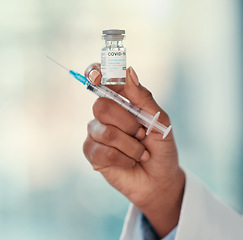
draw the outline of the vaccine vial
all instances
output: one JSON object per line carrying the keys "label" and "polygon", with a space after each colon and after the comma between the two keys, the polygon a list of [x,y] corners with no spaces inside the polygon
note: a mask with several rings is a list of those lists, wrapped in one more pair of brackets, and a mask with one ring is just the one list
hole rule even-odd
{"label": "vaccine vial", "polygon": [[102,77],[101,84],[104,85],[112,85],[125,84],[126,82],[126,49],[123,45],[123,41],[125,37],[125,30],[109,29],[111,30],[103,30],[102,33],[102,37],[105,41],[105,45],[102,47],[101,52],[101,67]]}

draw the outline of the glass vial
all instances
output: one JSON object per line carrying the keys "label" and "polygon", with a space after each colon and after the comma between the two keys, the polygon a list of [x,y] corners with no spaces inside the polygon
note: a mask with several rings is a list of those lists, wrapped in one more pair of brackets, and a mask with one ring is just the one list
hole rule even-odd
{"label": "glass vial", "polygon": [[110,30],[103,30],[102,33],[103,33],[102,37],[105,41],[105,44],[101,50],[101,67],[102,77],[101,84],[104,85],[112,85],[125,84],[126,82],[126,49],[123,45],[123,41],[125,37],[125,30],[122,30],[112,29]]}

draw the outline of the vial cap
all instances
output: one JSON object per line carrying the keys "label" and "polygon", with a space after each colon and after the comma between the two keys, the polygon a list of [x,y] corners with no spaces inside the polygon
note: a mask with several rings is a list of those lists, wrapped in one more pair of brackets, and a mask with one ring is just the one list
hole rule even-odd
{"label": "vial cap", "polygon": [[120,35],[125,34],[125,30],[111,29],[107,30],[103,30],[102,33],[105,35]]}

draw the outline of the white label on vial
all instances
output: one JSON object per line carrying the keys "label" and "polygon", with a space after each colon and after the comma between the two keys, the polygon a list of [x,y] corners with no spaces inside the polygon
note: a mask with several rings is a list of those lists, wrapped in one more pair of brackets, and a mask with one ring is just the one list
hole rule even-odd
{"label": "white label on vial", "polygon": [[125,78],[126,76],[126,51],[117,49],[113,49],[111,50],[107,49],[101,51],[101,67],[102,77],[105,78]]}

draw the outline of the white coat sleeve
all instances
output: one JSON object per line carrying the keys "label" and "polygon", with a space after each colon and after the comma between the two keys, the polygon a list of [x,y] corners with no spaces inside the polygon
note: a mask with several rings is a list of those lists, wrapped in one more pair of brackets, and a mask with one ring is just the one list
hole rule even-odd
{"label": "white coat sleeve", "polygon": [[142,232],[141,227],[141,212],[132,204],[131,204],[128,211],[124,224],[120,240],[143,240]]}
{"label": "white coat sleeve", "polygon": [[206,240],[204,239],[220,240],[243,239],[243,218],[238,213],[228,206],[223,203],[212,194],[194,175],[189,172],[186,172],[186,182],[185,189],[177,232],[175,240]]}
{"label": "white coat sleeve", "polygon": [[[175,240],[216,240],[220,240],[243,239],[243,218],[239,214],[229,207],[224,204],[213,195],[194,175],[187,171],[186,174],[186,182],[180,217]],[[131,205],[126,218],[120,240],[143,240],[140,221],[141,212],[133,205]]]}

